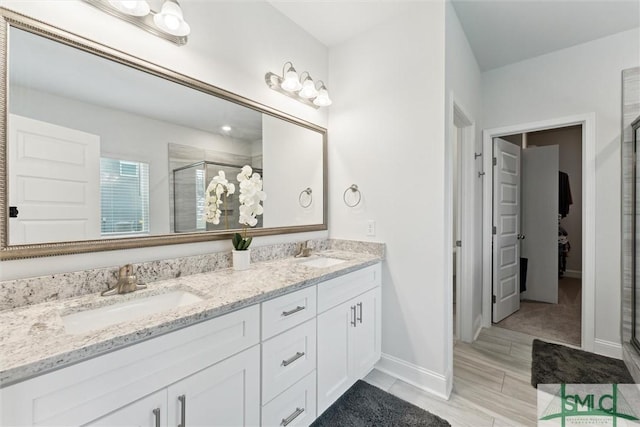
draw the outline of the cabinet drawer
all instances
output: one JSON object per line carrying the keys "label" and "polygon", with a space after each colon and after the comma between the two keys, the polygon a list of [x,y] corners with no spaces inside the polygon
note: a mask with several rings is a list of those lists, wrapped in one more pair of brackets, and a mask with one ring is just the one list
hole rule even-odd
{"label": "cabinet drawer", "polygon": [[262,303],[262,339],[265,340],[312,318],[316,315],[316,287],[312,286]]}
{"label": "cabinet drawer", "polygon": [[314,370],[316,365],[316,318],[313,319],[267,341],[262,344],[262,400],[263,404],[270,401],[276,396]]}
{"label": "cabinet drawer", "polygon": [[360,270],[324,282],[317,285],[318,303],[318,313],[325,311],[365,292],[375,287],[380,286],[381,280],[381,264],[379,263]]}
{"label": "cabinet drawer", "polygon": [[263,407],[262,414],[262,427],[287,426],[308,426],[316,419],[316,372],[314,371],[292,386]]}

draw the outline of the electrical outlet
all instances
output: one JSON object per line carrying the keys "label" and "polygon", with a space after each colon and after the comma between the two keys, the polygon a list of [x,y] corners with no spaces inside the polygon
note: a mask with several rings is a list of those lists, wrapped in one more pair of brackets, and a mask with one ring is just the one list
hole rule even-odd
{"label": "electrical outlet", "polygon": [[366,224],[367,225],[366,230],[366,235],[369,236],[375,236],[376,232],[376,225],[374,220],[368,220]]}

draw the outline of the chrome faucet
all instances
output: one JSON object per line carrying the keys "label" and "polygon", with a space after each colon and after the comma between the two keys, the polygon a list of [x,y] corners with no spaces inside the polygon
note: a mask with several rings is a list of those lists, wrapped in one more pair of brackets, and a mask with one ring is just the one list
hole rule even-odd
{"label": "chrome faucet", "polygon": [[294,257],[309,257],[311,254],[312,248],[308,247],[311,242],[312,241],[308,240],[302,243],[301,243],[299,251]]}
{"label": "chrome faucet", "polygon": [[136,283],[136,276],[133,272],[133,265],[128,264],[119,268],[118,280],[116,284],[112,287],[108,287],[108,289],[100,293],[103,296],[107,296],[117,294],[122,294],[132,292],[141,289],[147,288],[147,285],[140,285]]}

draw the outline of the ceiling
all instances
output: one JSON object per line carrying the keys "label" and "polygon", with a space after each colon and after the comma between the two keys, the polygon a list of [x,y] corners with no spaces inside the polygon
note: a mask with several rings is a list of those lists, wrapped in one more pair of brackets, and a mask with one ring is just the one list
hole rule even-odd
{"label": "ceiling", "polygon": [[[635,0],[451,0],[480,66],[483,71],[499,67],[640,26],[640,2]],[[277,9],[325,45],[329,47],[339,44],[377,25],[393,16],[408,10],[416,0],[314,0],[307,1],[267,0]]]}

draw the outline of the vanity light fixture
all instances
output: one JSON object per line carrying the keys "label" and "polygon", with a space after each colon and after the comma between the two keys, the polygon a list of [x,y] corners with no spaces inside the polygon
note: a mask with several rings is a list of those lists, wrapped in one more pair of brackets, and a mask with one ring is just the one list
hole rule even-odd
{"label": "vanity light fixture", "polygon": [[323,81],[314,82],[309,73],[305,71],[299,76],[292,63],[288,61],[284,64],[281,76],[271,72],[266,73],[265,78],[266,84],[272,89],[297,100],[307,105],[317,108],[331,105],[332,101],[329,97],[328,91]]}
{"label": "vanity light fixture", "polygon": [[137,26],[155,35],[170,41],[178,45],[183,45],[187,43],[187,37],[190,32],[190,26],[184,19],[182,10],[177,0],[163,0],[160,10],[153,10],[148,0],[83,0],[101,10]]}

